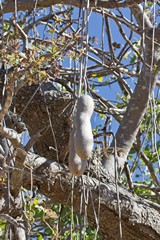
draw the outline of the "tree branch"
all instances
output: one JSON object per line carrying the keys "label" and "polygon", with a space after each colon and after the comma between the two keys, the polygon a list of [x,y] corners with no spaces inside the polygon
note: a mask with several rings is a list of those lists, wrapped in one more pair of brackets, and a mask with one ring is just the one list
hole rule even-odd
{"label": "tree branch", "polygon": [[22,148],[21,141],[20,142],[20,137],[16,131],[12,129],[4,127],[2,123],[0,123],[0,135],[3,137],[5,137],[10,140],[14,148]]}
{"label": "tree branch", "polygon": [[[123,149],[123,152],[125,156],[127,156],[135,139],[140,126],[144,115],[146,111],[150,97],[154,89],[158,76],[158,71],[154,70],[154,69],[157,65],[157,70],[160,63],[160,54],[159,56],[160,47],[158,43],[160,40],[160,30],[159,28],[154,31],[156,31],[155,36],[157,36],[157,38],[153,43],[152,37],[153,29],[150,29],[146,31],[145,47],[146,55],[145,57],[146,61],[143,66],[142,69],[139,79],[137,83],[134,91],[128,104],[127,109],[123,117],[123,119],[119,128],[116,134],[117,146],[118,147]],[[153,47],[154,47],[155,54],[153,56]],[[125,162],[125,158],[124,156],[124,160]],[[153,58],[152,60],[152,54]]]}
{"label": "tree branch", "polygon": [[[118,210],[116,198],[116,186],[107,173],[105,173],[105,178],[102,171],[101,180],[83,175],[83,181],[78,178],[75,179],[74,190],[74,211],[79,212],[79,208],[81,200],[81,196],[84,200],[84,195],[86,191],[89,191],[89,202],[87,206],[87,210],[89,221],[95,224],[95,218],[93,212],[93,202],[94,204],[94,210],[98,212],[98,205],[100,199],[100,207],[101,211],[99,224],[101,233],[103,235],[103,239],[117,239],[118,233]],[[160,214],[155,210],[150,208],[148,204],[143,202],[141,198],[134,196],[126,190],[119,186],[120,202],[122,217],[123,240],[133,239],[135,240],[144,239],[146,240],[159,239],[160,235]],[[53,162],[37,156],[30,153],[28,156],[29,162],[32,166],[34,175],[41,176],[41,179],[34,177],[34,186],[38,186],[38,191],[51,199],[55,203],[59,203],[67,205],[70,205],[70,198],[72,186],[72,178],[67,169],[60,166],[57,162]],[[25,187],[30,189],[30,178],[27,174],[24,179]]]}
{"label": "tree branch", "polygon": [[[94,7],[113,8],[117,8],[124,7],[124,8],[139,4],[143,2],[143,0],[136,0],[136,2],[135,4],[135,0],[127,0],[124,2],[120,2],[109,0],[99,0],[96,2],[92,0],[90,2],[90,7]],[[37,2],[37,8],[50,7],[51,5],[60,4],[64,4],[73,6],[77,7],[81,7],[81,1],[67,0],[42,0]],[[23,0],[19,0],[18,3],[18,7],[17,5],[18,10],[24,11],[25,10],[33,10],[35,6],[35,1],[33,0],[29,0],[27,1]],[[10,1],[11,0],[6,0],[3,4],[3,12],[5,13],[10,12],[14,12],[15,10],[15,3]]]}
{"label": "tree branch", "polygon": [[23,184],[23,172],[15,170],[18,169],[22,169],[24,168],[24,164],[27,154],[25,151],[19,148],[17,148],[16,151],[16,155],[15,168],[11,175],[11,194],[15,197],[17,197]]}
{"label": "tree branch", "polygon": [[16,227],[20,226],[19,225],[17,221],[18,220],[16,220],[12,217],[7,214],[2,214],[4,213],[0,214],[0,218],[1,218],[9,222]]}
{"label": "tree branch", "polygon": [[[143,29],[143,27],[146,28],[152,28],[153,26],[150,20],[144,11],[143,7],[140,5],[136,4],[130,8],[135,17],[137,22],[139,26],[139,28]],[[143,25],[144,22],[144,27]]]}

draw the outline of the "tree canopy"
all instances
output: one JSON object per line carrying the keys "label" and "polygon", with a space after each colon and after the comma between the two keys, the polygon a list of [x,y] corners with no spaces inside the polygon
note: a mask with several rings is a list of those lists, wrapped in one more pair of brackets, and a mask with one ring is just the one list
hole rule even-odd
{"label": "tree canopy", "polygon": [[[76,1],[70,0],[48,1],[19,0],[11,1],[5,0],[0,3],[1,32],[0,47],[0,97],[1,101],[0,120],[0,239],[101,239],[149,239],[160,239],[160,161],[159,157],[160,133],[160,101],[159,97],[160,77],[160,5],[159,1],[128,0],[124,1],[99,0],[95,1]],[[81,177],[74,177],[68,167],[69,137],[73,121],[73,115],[78,97],[88,94],[92,98],[94,103],[94,111],[92,119],[94,146],[92,156],[87,162],[87,169]]]}

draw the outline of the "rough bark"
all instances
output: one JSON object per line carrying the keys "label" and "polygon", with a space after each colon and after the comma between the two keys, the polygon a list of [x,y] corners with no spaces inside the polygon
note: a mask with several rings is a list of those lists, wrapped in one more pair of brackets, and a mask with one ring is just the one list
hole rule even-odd
{"label": "rough bark", "polygon": [[[116,189],[114,181],[105,171],[101,169],[101,180],[96,179],[95,166],[93,166],[95,176],[92,178],[83,175],[83,186],[81,181],[78,177],[75,181],[74,196],[74,210],[79,212],[81,195],[83,196],[83,209],[84,207],[84,195],[89,188],[89,200],[87,208],[87,213],[90,224],[96,225],[93,209],[93,203],[97,214],[98,210],[99,199],[100,201],[100,217],[99,221],[100,232],[103,237],[102,239],[117,239],[119,232],[118,210],[116,196]],[[160,212],[159,212],[152,208],[140,198],[133,195],[125,189],[119,186],[120,202],[122,217],[123,240],[138,240],[140,239],[145,240],[160,239]],[[70,205],[70,200],[72,184],[72,178],[71,174],[68,174],[68,169],[61,166],[57,163],[37,156],[30,155],[29,159],[33,158],[30,163],[34,169],[33,173],[34,175],[34,186],[38,186],[38,191],[51,199],[55,203],[60,203]],[[26,175],[24,179],[24,186],[30,190],[30,176]]]}
{"label": "rough bark", "polygon": [[[95,212],[98,213],[98,207],[100,202],[99,228],[102,239],[109,239],[113,240],[118,239],[119,233],[119,224],[116,187],[114,181],[115,180],[100,167],[101,176],[99,181],[93,164],[94,173],[92,171],[93,177],[88,177],[83,174],[83,185],[82,183],[82,179],[78,178],[75,179],[74,188],[74,211],[79,213],[80,209],[81,196],[83,200],[83,204],[82,211],[84,211],[84,199],[88,190],[89,196],[87,207],[87,213],[89,224],[96,226],[97,222],[95,216]],[[33,172],[34,186],[38,187],[38,192],[50,198],[54,204],[59,203],[67,205],[70,205],[71,192],[72,186],[72,177],[68,170],[68,168],[57,163],[29,152],[25,163],[27,167],[24,171],[23,183],[26,188],[30,190],[30,172],[28,171],[28,167],[32,166]],[[154,240],[160,239],[160,210],[158,211],[150,207],[148,203],[144,202],[144,200],[138,197],[133,195],[121,186],[119,186],[120,204],[122,216],[122,220],[123,240]],[[1,213],[8,213],[7,202],[3,201],[1,197],[0,208]]]}
{"label": "rough bark", "polygon": [[53,84],[49,82],[40,85],[25,86],[20,90],[16,96],[16,103],[17,113],[21,116],[23,120],[26,124],[28,128],[29,133],[31,137],[35,134],[40,130],[47,127],[46,131],[43,134],[36,142],[33,147],[35,152],[40,155],[50,159],[55,159],[58,161],[64,162],[68,151],[69,134],[70,124],[70,120],[71,108],[73,104],[71,95],[67,92],[61,92],[55,91]]}
{"label": "rough bark", "polygon": [[[160,26],[155,31],[155,38],[153,42],[153,30],[152,28],[146,31],[145,40],[145,61],[144,61],[140,76],[136,85],[135,89],[127,106],[127,108],[122,121],[118,130],[117,131],[116,135],[117,147],[120,148],[123,153],[123,162],[124,162],[134,142],[139,129],[143,118],[148,106],[148,103],[151,97],[159,75],[158,69],[160,64],[160,54],[159,56],[160,48],[159,44],[160,40]],[[114,143],[111,144],[114,146]]]}
{"label": "rough bark", "polygon": [[[39,8],[48,7],[52,5],[59,4],[64,4],[73,6],[77,7],[81,7],[81,1],[67,0],[44,0],[38,1],[36,6],[35,7],[35,2],[32,0],[24,1],[26,0],[19,0],[18,2],[17,0],[18,6],[18,10],[23,10],[21,11],[28,10],[32,10],[36,7]],[[134,5],[139,4],[143,2],[143,0],[127,0],[124,2],[120,2],[109,0],[98,0],[97,2],[93,0],[91,1],[90,2],[90,7],[99,7],[110,8],[129,7]],[[14,12],[15,10],[15,3],[8,0],[3,3],[3,12],[5,13],[10,12]]]}

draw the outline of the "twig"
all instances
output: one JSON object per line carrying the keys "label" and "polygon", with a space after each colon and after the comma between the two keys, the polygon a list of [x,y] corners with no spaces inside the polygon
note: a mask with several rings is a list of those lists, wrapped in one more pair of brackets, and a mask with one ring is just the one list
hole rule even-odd
{"label": "twig", "polygon": [[160,205],[156,203],[146,199],[144,199],[144,202],[146,202],[152,207],[158,211],[160,214]]}
{"label": "twig", "polygon": [[[17,197],[20,191],[23,181],[22,176],[23,178],[23,172],[18,171],[15,169],[14,168],[14,170],[11,175],[11,192],[14,197]],[[27,156],[27,154],[24,150],[17,148],[15,152],[16,161],[15,162],[15,167],[16,168],[23,169],[24,167],[24,163]]]}
{"label": "twig", "polygon": [[3,122],[1,121],[5,118],[4,117],[6,114],[12,103],[12,99],[14,90],[14,83],[15,82],[12,81],[8,82],[6,88],[7,94],[4,106],[3,107],[0,111],[0,122]]}
{"label": "twig", "polygon": [[154,181],[157,185],[158,186],[160,186],[160,183],[156,175],[152,164],[145,154],[142,152],[141,151],[140,155],[142,159],[145,163],[147,166]]}
{"label": "twig", "polygon": [[149,190],[150,190],[156,193],[160,192],[160,187],[152,187],[145,185],[147,184],[139,183],[133,183],[134,188],[143,188]]}
{"label": "twig", "polygon": [[39,131],[32,136],[31,137],[31,138],[25,146],[24,148],[26,151],[27,153],[34,144],[44,133],[48,128],[48,126],[43,127],[42,129],[38,130]]}
{"label": "twig", "polygon": [[13,26],[17,28],[19,32],[22,37],[24,44],[24,49],[27,50],[28,50],[28,37],[23,30],[15,20],[14,19],[12,23],[13,25]]}
{"label": "twig", "polygon": [[16,221],[18,220],[16,220],[12,217],[7,214],[0,214],[0,217],[5,220],[9,222],[17,228],[21,225]]}
{"label": "twig", "polygon": [[134,190],[133,185],[134,187],[133,182],[131,176],[130,170],[129,169],[128,164],[126,161],[124,167],[126,174],[128,183],[130,191],[133,193],[134,193]]}

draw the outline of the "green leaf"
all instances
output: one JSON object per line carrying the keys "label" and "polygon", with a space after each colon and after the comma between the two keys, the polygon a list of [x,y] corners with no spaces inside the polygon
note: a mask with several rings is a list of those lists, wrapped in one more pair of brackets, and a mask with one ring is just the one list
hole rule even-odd
{"label": "green leaf", "polygon": [[99,77],[98,78],[98,82],[102,82],[103,81],[103,77],[101,76]]}
{"label": "green leaf", "polygon": [[97,74],[93,73],[92,75],[93,77],[97,77]]}
{"label": "green leaf", "polygon": [[27,193],[27,190],[25,188],[21,188],[22,192]]}
{"label": "green leaf", "polygon": [[54,29],[50,29],[45,32],[51,33],[54,33]]}
{"label": "green leaf", "polygon": [[40,78],[41,76],[42,78],[47,76],[47,73],[44,71],[39,71]]}
{"label": "green leaf", "polygon": [[152,2],[147,2],[146,7],[150,7],[154,4]]}
{"label": "green leaf", "polygon": [[43,239],[42,235],[39,235],[37,239],[38,240],[43,240]]}
{"label": "green leaf", "polygon": [[129,57],[130,53],[130,51],[129,51],[122,57],[125,59],[127,59]]}
{"label": "green leaf", "polygon": [[35,218],[42,218],[43,217],[45,212],[44,213],[44,208],[40,206],[36,206],[35,209],[34,219]]}
{"label": "green leaf", "polygon": [[105,114],[101,114],[101,112],[99,115],[102,120],[105,119],[106,115]]}
{"label": "green leaf", "polygon": [[45,228],[44,232],[49,236],[51,236],[53,233],[51,229],[49,228]]}
{"label": "green leaf", "polygon": [[33,202],[36,208],[37,204],[38,206],[39,201],[37,197],[33,199],[35,200]]}
{"label": "green leaf", "polygon": [[135,62],[137,57],[135,56],[137,55],[134,55],[131,60],[130,63],[134,63]]}

